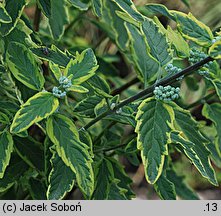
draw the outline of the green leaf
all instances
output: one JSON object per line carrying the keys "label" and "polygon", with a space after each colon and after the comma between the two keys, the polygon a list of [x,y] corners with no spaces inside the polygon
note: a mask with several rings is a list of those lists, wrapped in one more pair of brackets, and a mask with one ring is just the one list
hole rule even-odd
{"label": "green leaf", "polygon": [[[46,137],[43,144],[44,144],[44,170],[45,176],[49,177],[47,176],[49,176],[52,169],[52,166],[50,161],[53,155],[51,151],[51,147],[54,145],[51,141],[47,135]],[[46,180],[47,186],[49,185],[48,178]]]}
{"label": "green leaf", "polygon": [[44,78],[42,72],[39,71],[39,68],[33,54],[22,44],[14,42],[13,42],[9,44],[6,57],[8,66],[10,70],[15,77],[17,79],[22,83],[28,87],[34,90],[41,90],[44,84]]}
{"label": "green leaf", "polygon": [[210,80],[214,87],[216,91],[217,96],[218,94],[219,99],[221,99],[221,82],[219,78],[214,78],[216,79],[210,79]]}
{"label": "green leaf", "polygon": [[190,53],[189,54],[190,50],[188,44],[183,38],[180,33],[175,31],[169,26],[167,28],[167,35],[169,40],[175,48],[176,52],[179,57],[184,58],[189,57]]}
{"label": "green leaf", "polygon": [[18,108],[19,110],[19,105],[11,101],[3,101],[5,100],[1,101],[0,105],[0,109],[7,110],[14,113],[17,112]]}
{"label": "green leaf", "polygon": [[154,185],[154,187],[157,193],[160,197],[161,199],[166,200],[176,200],[176,193],[174,184],[163,174],[162,174]]}
{"label": "green leaf", "polygon": [[129,199],[133,197],[133,193],[131,191],[129,184],[131,184],[131,181],[126,174],[123,169],[118,163],[118,162],[109,158],[102,158],[96,163],[95,170],[95,180],[96,178],[95,190],[92,198],[96,200],[124,200]]}
{"label": "green leaf", "polygon": [[117,184],[119,184],[119,180],[117,179],[113,179],[115,180],[111,183],[110,192],[108,195],[108,198],[106,199],[111,200],[127,200],[127,198],[125,194],[126,194],[127,190],[126,190],[122,188]]}
{"label": "green leaf", "polygon": [[126,26],[130,40],[130,49],[132,54],[132,58],[135,65],[136,66],[139,73],[139,76],[144,82],[146,86],[147,81],[150,81],[150,79],[154,79],[160,67],[160,63],[150,54],[150,49],[147,42],[145,37],[137,28],[130,24],[126,23]]}
{"label": "green leaf", "polygon": [[119,187],[126,190],[125,193],[125,197],[126,195],[127,199],[131,199],[134,198],[134,194],[131,188],[132,181],[130,177],[128,176],[124,170],[123,166],[116,160],[113,158],[109,158],[109,160],[111,163],[113,168],[114,176],[117,179],[121,181],[118,184]]}
{"label": "green leaf", "polygon": [[165,155],[168,155],[168,149],[167,145],[169,141],[170,125],[174,119],[174,115],[173,110],[170,106],[159,101],[157,101],[152,98],[148,98],[141,103],[138,110],[136,117],[137,123],[135,131],[138,135],[137,142],[137,148],[141,151],[141,155],[142,159],[145,169],[145,175],[147,180],[150,184],[154,184],[158,179],[161,175],[165,159]]}
{"label": "green leaf", "polygon": [[18,137],[23,137],[21,138],[28,137],[28,131],[26,130],[22,132],[17,134]]}
{"label": "green leaf", "polygon": [[74,172],[67,166],[65,164],[55,151],[54,153],[53,151],[53,157],[52,155],[51,161],[52,169],[49,176],[49,186],[47,192],[47,198],[50,200],[58,200],[63,199],[67,192],[69,192],[72,188],[74,184],[76,178]]}
{"label": "green leaf", "polygon": [[[58,65],[62,67],[66,67],[70,60],[70,57],[69,57],[63,52],[55,46],[53,44],[51,48],[51,49],[46,47],[36,48],[31,48],[31,51],[40,58],[47,61],[52,61],[53,63]],[[46,54],[44,53],[44,49],[46,49],[48,50],[48,54]]]}
{"label": "green leaf", "polygon": [[[67,8],[65,4],[65,0],[58,0],[60,1],[55,0],[51,0],[51,16],[49,17],[49,21],[51,33],[53,37],[55,40],[59,40],[63,34],[64,32],[65,25],[69,23],[67,11]],[[58,18],[59,16],[59,20]]]}
{"label": "green leaf", "polygon": [[4,132],[0,133],[0,179],[3,178],[7,165],[8,166],[11,156],[11,154],[13,150],[13,140],[11,134],[7,132]]}
{"label": "green leaf", "polygon": [[173,169],[170,169],[166,171],[168,180],[172,182],[174,184],[176,193],[179,197],[185,200],[199,200],[199,198],[197,194],[184,182],[184,177],[182,176],[178,176]]}
{"label": "green leaf", "polygon": [[136,144],[137,143],[137,139],[135,138],[133,139],[129,142],[128,143],[126,147],[125,148],[125,152],[128,153],[134,153],[138,152]]}
{"label": "green leaf", "polygon": [[29,181],[29,187],[30,193],[32,197],[33,200],[46,200],[46,188],[43,182],[38,179],[32,178],[30,178]]}
{"label": "green leaf", "polygon": [[214,143],[209,143],[207,147],[208,147],[208,148],[211,153],[211,158],[216,166],[220,168],[221,168],[221,158],[217,151],[216,147]]}
{"label": "green leaf", "polygon": [[9,124],[10,122],[9,118],[8,117],[5,113],[0,111],[0,123],[5,124]]}
{"label": "green leaf", "polygon": [[111,97],[110,94],[110,88],[107,82],[101,77],[95,74],[95,75],[91,77],[91,78],[87,80],[87,84],[93,89],[95,93],[99,95],[107,98]]}
{"label": "green leaf", "polygon": [[96,200],[106,200],[108,197],[109,192],[110,194],[111,184],[114,179],[114,175],[113,168],[111,164],[107,159],[103,158],[96,163],[95,170],[95,188],[94,193],[92,198]]}
{"label": "green leaf", "polygon": [[73,6],[81,10],[87,10],[89,6],[88,4],[83,2],[80,0],[68,0]]}
{"label": "green leaf", "polygon": [[192,120],[188,114],[183,112],[179,112],[179,114],[176,110],[176,121],[179,126],[187,138],[187,139],[183,138],[179,133],[173,132],[171,135],[171,139],[173,143],[179,144],[182,148],[184,152],[189,159],[194,165],[201,174],[204,177],[209,180],[212,184],[217,185],[217,182],[214,171],[211,165],[209,158],[210,153],[205,146],[205,142],[207,142],[207,141],[199,132],[196,126],[196,123]]}
{"label": "green leaf", "polygon": [[0,5],[0,23],[8,23],[12,22],[12,20],[10,16],[4,7],[4,6],[1,2]]}
{"label": "green leaf", "polygon": [[132,24],[137,27],[141,27],[139,26],[141,25],[139,21],[137,21],[130,17],[132,16],[128,15],[126,12],[118,11],[114,12],[118,15],[117,16],[121,17],[120,18],[128,23]]}
{"label": "green leaf", "polygon": [[172,55],[166,36],[162,33],[160,31],[158,26],[150,19],[146,18],[144,22],[142,24],[142,30],[147,40],[148,44],[150,48],[150,52],[152,56],[160,62],[161,66],[165,66],[166,64],[172,60]]}
{"label": "green leaf", "polygon": [[126,157],[131,164],[136,167],[139,167],[140,163],[140,161],[137,153],[130,153],[126,155]]}
{"label": "green leaf", "polygon": [[1,179],[0,180],[0,192],[4,192],[5,191],[14,185],[14,184],[20,177],[28,169],[28,165],[18,156],[14,154],[11,157],[9,166],[8,166],[6,170],[3,178]]}
{"label": "green leaf", "polygon": [[78,132],[75,126],[72,121],[68,118],[62,115],[53,115],[48,119],[47,124],[47,131],[48,135],[54,144],[55,144],[57,153],[62,159],[66,165],[70,167],[72,171],[76,174],[76,179],[79,187],[84,194],[88,197],[92,195],[94,188],[94,176],[92,168],[92,159],[88,151],[89,147],[85,144],[80,141]]}
{"label": "green leaf", "polygon": [[121,10],[117,4],[112,1],[108,0],[104,0],[104,5],[102,13],[103,14],[102,19],[104,19],[106,24],[107,25],[105,30],[108,32],[110,38],[114,39],[121,50],[124,51],[127,49],[128,35],[126,29],[124,25],[124,20],[123,20],[118,16],[116,15],[116,11]]}
{"label": "green leaf", "polygon": [[102,0],[92,0],[92,5],[94,13],[99,17],[103,16],[102,15],[102,9],[101,11],[102,4]]}
{"label": "green leaf", "polygon": [[[136,9],[136,8],[131,0],[112,0],[114,1],[105,0],[104,3],[103,11],[102,12],[103,16],[101,17],[105,20],[106,26],[106,30],[111,38],[115,39],[115,40],[117,44],[120,48],[123,51],[127,50],[128,37],[126,29],[124,25],[124,19],[122,19],[122,17],[128,19],[132,22],[136,22],[143,21],[143,17]],[[121,17],[117,15],[124,14],[125,12],[126,16],[122,15]]]}
{"label": "green leaf", "polygon": [[80,131],[79,129],[79,137],[81,142],[85,144],[89,147],[89,152],[92,157],[94,157],[93,150],[93,143],[90,133],[85,130],[81,129]]}
{"label": "green leaf", "polygon": [[209,47],[212,43],[213,35],[209,27],[204,24],[198,20],[190,13],[188,15],[186,14],[181,12],[173,11],[174,16],[176,17],[178,28],[181,34],[187,39],[193,41],[197,44],[205,47]]}
{"label": "green leaf", "polygon": [[95,95],[93,96],[91,96],[84,99],[78,103],[77,104],[74,108],[74,112],[78,115],[84,117],[94,118],[95,116],[94,107],[95,109],[96,105],[100,103],[102,99],[102,98]]}
{"label": "green leaf", "polygon": [[206,77],[207,80],[212,81],[214,79],[220,79],[221,75],[220,67],[217,60],[213,60],[215,61],[211,61],[208,66],[207,69],[209,71],[210,77]]}
{"label": "green leaf", "polygon": [[20,94],[20,101],[26,102],[29,98],[33,96],[37,93],[39,92],[39,91],[31,89],[16,79],[14,79],[15,85]]}
{"label": "green leaf", "polygon": [[203,108],[202,113],[205,117],[213,122],[215,126],[217,133],[216,137],[215,138],[215,145],[218,152],[221,157],[221,124],[220,120],[221,116],[221,104],[217,103],[214,103],[210,105],[208,104],[204,104]]}
{"label": "green leaf", "polygon": [[131,0],[111,0],[114,2],[120,7],[118,8],[122,8],[120,9],[125,12],[133,18],[134,20],[139,21],[143,21],[144,19],[142,15],[142,14],[139,13],[136,8],[134,4]]}
{"label": "green leaf", "polygon": [[1,193],[0,198],[2,200],[7,200],[16,199],[20,199],[22,198],[18,196],[21,194],[18,194],[16,190],[16,186],[13,186],[11,187],[7,190]]}
{"label": "green leaf", "polygon": [[37,0],[38,3],[40,7],[45,15],[45,16],[49,18],[51,15],[51,0]]}
{"label": "green leaf", "polygon": [[64,75],[67,76],[73,75],[72,78],[72,84],[74,85],[78,85],[84,82],[94,75],[96,70],[98,69],[97,62],[96,58],[92,49],[89,48],[89,49],[84,50],[81,54],[77,53],[76,52],[76,57],[75,59],[71,59],[66,68],[64,72]]}
{"label": "green leaf", "polygon": [[15,1],[13,0],[9,0],[5,1],[6,5],[5,4],[5,9],[10,17],[11,17],[11,22],[9,23],[1,23],[0,32],[2,36],[5,36],[11,32],[16,25],[19,19],[22,14],[22,12],[26,4],[26,1],[24,0]]}
{"label": "green leaf", "polygon": [[87,93],[89,90],[86,88],[82,86],[78,85],[73,85],[67,89],[69,90],[67,91],[71,91],[81,93]]}
{"label": "green leaf", "polygon": [[4,37],[3,36],[4,44],[4,48],[6,53],[8,46],[11,42],[17,42],[26,46],[27,47],[31,46],[30,45],[31,38],[30,36],[32,32],[26,25],[22,20],[19,20],[16,25],[15,27],[9,34]]}
{"label": "green leaf", "polygon": [[158,14],[168,17],[170,19],[175,20],[175,17],[173,15],[164,5],[160,4],[150,3],[151,4],[147,4],[146,3],[145,8],[154,13],[157,15],[160,15]]}
{"label": "green leaf", "polygon": [[52,61],[49,61],[49,67],[56,79],[59,81],[59,79],[62,75],[62,73],[58,65],[53,63]]}
{"label": "green leaf", "polygon": [[44,172],[44,152],[42,148],[41,147],[41,143],[39,143],[32,138],[30,137],[21,138],[23,137],[14,136],[14,146],[19,156],[31,167],[35,168],[42,173]]}
{"label": "green leaf", "polygon": [[216,42],[210,47],[209,51],[209,55],[215,59],[221,59],[221,40],[220,40]]}
{"label": "green leaf", "polygon": [[22,105],[20,109],[16,114],[13,120],[10,130],[13,133],[18,133],[23,131],[30,127],[33,124],[38,122],[52,114],[58,107],[59,106],[59,102],[57,98],[53,96],[54,95],[48,92],[40,92],[35,95],[28,100],[27,102]]}

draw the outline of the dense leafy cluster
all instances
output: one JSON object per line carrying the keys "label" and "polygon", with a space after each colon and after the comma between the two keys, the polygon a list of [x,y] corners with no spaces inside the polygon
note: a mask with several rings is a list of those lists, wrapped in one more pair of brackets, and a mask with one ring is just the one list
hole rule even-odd
{"label": "dense leafy cluster", "polygon": [[[73,199],[80,198],[98,200],[125,200],[134,198],[137,194],[132,189],[133,180],[138,176],[145,176],[147,189],[153,188],[161,199],[199,199],[191,179],[195,179],[199,182],[204,179],[203,184],[217,187],[220,182],[220,173],[216,171],[221,167],[221,72],[220,68],[221,50],[221,29],[214,31],[191,14],[169,9],[161,4],[136,5],[132,0],[20,0],[6,0],[0,2],[0,169],[0,199]],[[204,75],[200,77],[195,71]],[[131,178],[136,170],[135,178]]]}

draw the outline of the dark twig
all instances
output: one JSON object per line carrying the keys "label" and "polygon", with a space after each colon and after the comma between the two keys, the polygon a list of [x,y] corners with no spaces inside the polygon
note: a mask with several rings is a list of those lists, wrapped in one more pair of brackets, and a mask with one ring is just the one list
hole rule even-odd
{"label": "dark twig", "polygon": [[124,85],[116,89],[111,92],[111,95],[115,96],[115,95],[119,94],[130,87],[131,86],[139,82],[139,80],[137,77],[128,82]]}
{"label": "dark twig", "polygon": [[133,96],[123,101],[117,105],[116,105],[114,109],[110,110],[107,111],[98,116],[87,124],[84,128],[86,130],[105,117],[113,113],[120,108],[132,102],[142,98],[145,96],[145,97],[149,97],[153,95],[153,91],[156,85],[161,85],[163,86],[168,85],[178,80],[176,79],[182,76],[186,76],[192,73],[197,70],[205,64],[211,61],[213,61],[213,58],[209,57],[208,57],[193,65],[186,68],[180,72],[173,75],[169,77],[159,80],[157,84],[154,84],[150,86],[144,90]]}
{"label": "dark twig", "polygon": [[136,136],[137,135],[133,135],[127,142],[128,143],[125,143],[114,146],[106,148],[105,148],[94,150],[94,153],[106,152],[118,149],[119,148],[127,146],[129,142],[131,142]]}
{"label": "dark twig", "polygon": [[34,30],[34,31],[38,32],[39,31],[39,27],[41,19],[41,9],[36,5],[35,13],[33,26]]}
{"label": "dark twig", "polygon": [[118,145],[112,147],[101,149],[95,150],[94,153],[107,152],[108,151],[115,150],[122,147],[124,147],[129,143],[126,143]]}

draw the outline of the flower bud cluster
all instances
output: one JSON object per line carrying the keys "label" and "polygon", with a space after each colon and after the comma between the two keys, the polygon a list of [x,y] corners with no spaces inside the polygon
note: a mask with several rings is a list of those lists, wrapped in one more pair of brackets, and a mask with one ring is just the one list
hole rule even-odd
{"label": "flower bud cluster", "polygon": [[[169,75],[173,75],[182,71],[182,69],[178,67],[173,65],[174,64],[169,63],[171,64],[168,64],[165,68],[166,72],[167,71]],[[180,76],[182,77],[177,78],[177,80],[181,80],[185,77],[184,76]]]}
{"label": "flower bud cluster", "polygon": [[178,67],[173,65],[174,64],[169,63],[171,64],[169,64],[165,67],[166,71],[167,71],[174,74],[178,72],[182,71],[182,69]]}
{"label": "flower bud cluster", "polygon": [[61,76],[59,79],[59,83],[64,89],[68,88],[72,86],[71,80],[70,80],[65,76]]}
{"label": "flower bud cluster", "polygon": [[59,98],[62,98],[66,96],[66,91],[63,91],[61,90],[57,87],[53,87],[52,91],[53,95]]}
{"label": "flower bud cluster", "polygon": [[[190,52],[189,62],[192,64],[194,64],[208,57],[208,55],[201,51],[195,48],[192,48]],[[210,63],[204,64],[202,68],[198,70],[198,73],[203,76],[209,76],[209,69],[212,63],[213,65],[213,62],[212,62],[208,62]]]}
{"label": "flower bud cluster", "polygon": [[64,98],[66,95],[69,87],[70,88],[72,85],[71,80],[69,80],[66,76],[62,76],[59,78],[59,82],[60,86],[58,87],[53,87],[52,91],[54,96],[58,97],[59,98]]}
{"label": "flower bud cluster", "polygon": [[164,87],[162,86],[155,87],[154,91],[153,92],[155,96],[156,99],[159,100],[166,102],[178,99],[179,97],[180,89],[179,87],[175,88],[176,87],[172,87],[169,85]]}
{"label": "flower bud cluster", "polygon": [[194,64],[198,62],[203,60],[204,59],[208,57],[208,55],[194,47],[194,48],[191,49],[190,52],[189,62],[192,64]]}
{"label": "flower bud cluster", "polygon": [[203,69],[198,70],[198,74],[202,76],[209,76],[209,71],[205,69],[201,68]]}

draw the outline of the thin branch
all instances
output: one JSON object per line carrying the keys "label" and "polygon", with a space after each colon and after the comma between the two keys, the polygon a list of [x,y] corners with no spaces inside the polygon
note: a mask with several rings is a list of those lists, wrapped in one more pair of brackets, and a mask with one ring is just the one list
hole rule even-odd
{"label": "thin branch", "polygon": [[132,136],[127,142],[127,143],[120,144],[112,147],[100,149],[94,150],[94,153],[106,152],[118,149],[119,148],[127,146],[129,142],[130,142],[137,136]]}
{"label": "thin branch", "polygon": [[34,22],[33,25],[34,31],[38,32],[39,31],[39,27],[41,19],[41,10],[38,6],[37,4],[36,6],[34,18]]}
{"label": "thin branch", "polygon": [[157,84],[154,84],[150,86],[144,90],[133,96],[123,101],[117,105],[116,106],[114,109],[110,110],[107,111],[98,116],[83,127],[86,130],[105,117],[113,113],[120,108],[132,102],[142,98],[145,96],[145,97],[149,97],[153,95],[153,92],[156,85],[161,85],[163,86],[168,85],[174,82],[178,80],[176,79],[182,76],[186,76],[192,73],[197,70],[202,66],[207,63],[214,60],[213,58],[209,57],[208,57],[193,65],[188,67],[180,72],[173,75],[169,77],[159,80]]}
{"label": "thin branch", "polygon": [[108,151],[115,150],[122,147],[126,146],[128,143],[123,143],[125,144],[122,144],[108,148],[100,149],[94,151],[94,153],[107,152]]}
{"label": "thin branch", "polygon": [[111,95],[114,96],[118,94],[119,94],[133,85],[139,82],[139,80],[136,76],[135,78],[128,82],[124,85],[112,91]]}

